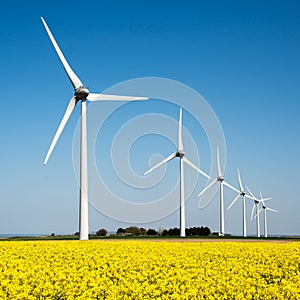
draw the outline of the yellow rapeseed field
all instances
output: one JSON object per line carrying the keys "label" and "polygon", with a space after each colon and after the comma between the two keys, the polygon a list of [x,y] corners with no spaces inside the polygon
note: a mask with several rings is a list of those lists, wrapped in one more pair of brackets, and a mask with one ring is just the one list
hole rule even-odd
{"label": "yellow rapeseed field", "polygon": [[250,243],[228,242],[183,242],[103,241],[67,241],[7,242],[1,241],[0,246],[0,299],[146,299],[300,299],[300,243]]}

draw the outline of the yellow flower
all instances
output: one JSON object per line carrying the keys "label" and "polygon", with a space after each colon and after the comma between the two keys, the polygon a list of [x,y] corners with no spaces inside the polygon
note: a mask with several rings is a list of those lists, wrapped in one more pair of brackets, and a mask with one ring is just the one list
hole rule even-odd
{"label": "yellow flower", "polygon": [[136,299],[300,299],[300,248],[299,243],[243,243],[233,242],[203,243],[197,242],[183,243],[128,241],[89,241],[83,243],[79,241],[19,242],[2,242],[0,244],[0,299]]}

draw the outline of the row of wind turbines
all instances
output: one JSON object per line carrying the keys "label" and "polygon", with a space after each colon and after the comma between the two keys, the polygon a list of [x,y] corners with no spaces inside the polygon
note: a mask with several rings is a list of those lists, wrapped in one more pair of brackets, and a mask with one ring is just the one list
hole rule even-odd
{"label": "row of wind turbines", "polygon": [[[266,206],[265,201],[271,200],[273,198],[263,198],[261,191],[260,194],[260,199],[254,196],[254,195],[247,186],[248,194],[246,193],[243,187],[239,170],[238,171],[238,175],[239,189],[234,187],[224,180],[224,177],[222,173],[220,161],[219,149],[217,147],[217,175],[198,195],[199,198],[214,185],[219,182],[220,198],[220,224],[219,235],[223,237],[225,233],[224,210],[224,193],[223,191],[224,185],[238,193],[238,194],[231,203],[228,208],[228,211],[241,196],[243,205],[243,236],[247,238],[246,217],[246,200],[247,198],[254,201],[251,215],[251,220],[255,217],[257,228],[257,237],[261,237],[260,228],[260,212],[264,209],[264,236],[267,237],[267,211],[277,212],[277,211]],[[143,174],[146,175],[163,165],[175,158],[180,157],[180,236],[185,238],[185,207],[184,184],[184,162],[202,175],[211,180],[210,176],[190,162],[185,156],[182,139],[182,108],[180,107],[178,130],[178,140],[177,151],[172,154],[154,166]],[[256,209],[256,215],[253,214]],[[262,204],[261,208],[258,207]]]}
{"label": "row of wind turbines", "polygon": [[[88,183],[87,160],[87,139],[86,116],[86,101],[101,101],[105,100],[112,101],[121,101],[148,100],[148,97],[138,97],[90,93],[88,89],[83,84],[71,68],[60,49],[44,19],[41,18],[46,31],[72,85],[74,89],[74,94],[69,102],[67,109],[51,143],[44,162],[45,166],[50,157],[59,138],[77,103],[81,101],[81,127],[80,158],[80,197],[79,226],[80,240],[88,240]],[[267,225],[266,214],[267,210],[276,211],[266,206],[264,201],[270,200],[272,198],[263,198],[257,199],[247,187],[250,195],[245,193],[242,185],[239,171],[238,170],[239,190],[226,182],[223,177],[220,165],[219,151],[217,148],[217,160],[218,164],[217,177],[208,184],[205,188],[198,196],[202,196],[205,192],[219,181],[220,187],[220,235],[224,235],[224,207],[223,184],[238,193],[237,197],[233,200],[228,209],[237,201],[240,196],[243,198],[243,235],[246,236],[246,223],[245,198],[253,200],[254,204],[251,215],[252,219],[256,207],[257,232],[257,236],[260,237],[259,213],[263,208],[264,214],[265,236],[267,236]],[[177,151],[172,154],[147,171],[144,175],[148,174],[176,157],[180,157],[180,236],[185,238],[185,207],[184,184],[184,163],[188,165],[205,177],[211,179],[209,175],[204,172],[187,159],[183,148],[182,135],[182,108],[180,108],[178,132],[178,140]],[[258,207],[262,202],[262,208]]]}

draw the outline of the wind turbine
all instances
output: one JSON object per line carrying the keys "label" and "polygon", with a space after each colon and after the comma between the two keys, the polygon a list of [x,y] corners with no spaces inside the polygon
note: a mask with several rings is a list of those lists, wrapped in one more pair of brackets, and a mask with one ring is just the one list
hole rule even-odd
{"label": "wind turbine", "polygon": [[[267,207],[264,201],[262,200],[262,207],[259,212],[262,210],[264,211],[264,237],[268,237],[267,230],[267,211],[278,212],[278,211],[271,208]],[[260,192],[261,200],[262,198],[263,200],[262,192]]]}
{"label": "wind turbine", "polygon": [[185,208],[184,187],[184,163],[188,164],[188,165],[201,174],[209,179],[211,178],[204,172],[197,167],[190,161],[185,157],[185,153],[183,148],[182,135],[182,108],[180,107],[179,121],[178,132],[178,140],[177,151],[172,154],[154,166],[144,173],[144,176],[148,174],[159,167],[177,157],[181,158],[180,159],[180,237],[185,237]]}
{"label": "wind turbine", "polygon": [[217,177],[207,186],[197,195],[200,197],[202,195],[210,188],[216,183],[219,181],[220,185],[220,230],[219,234],[220,236],[224,236],[225,229],[224,228],[224,202],[223,189],[223,185],[224,185],[235,191],[239,193],[239,191],[229,184],[224,180],[224,175],[223,177],[220,164],[219,149],[218,147],[217,149]]}
{"label": "wind turbine", "polygon": [[87,137],[86,130],[87,132],[86,123],[86,101],[115,100],[146,100],[149,98],[111,95],[90,93],[87,87],[85,87],[69,65],[55,40],[51,32],[44,19],[41,16],[41,19],[54,48],[73,86],[74,90],[74,94],[69,103],[62,120],[56,132],[44,161],[44,165],[46,164],[62,132],[76,105],[81,100],[81,134],[80,157],[80,203],[79,224],[80,240],[88,240],[88,194],[87,161]]}
{"label": "wind turbine", "polygon": [[239,198],[241,195],[242,199],[243,219],[243,236],[245,237],[247,236],[246,221],[246,204],[245,202],[246,198],[253,199],[245,193],[241,180],[239,168],[238,170],[238,175],[239,187],[240,191],[236,190],[238,193],[238,194],[234,200],[231,203],[228,208],[228,211]]}
{"label": "wind turbine", "polygon": [[259,203],[260,203],[264,201],[270,200],[273,198],[266,198],[264,200],[261,196],[261,199],[256,198],[253,193],[252,193],[248,187],[247,188],[254,202],[251,214],[251,221],[253,218],[254,210],[256,210],[256,215],[255,215],[257,222],[257,237],[259,237],[261,236],[260,231],[260,219],[259,214],[260,212],[259,207]]}

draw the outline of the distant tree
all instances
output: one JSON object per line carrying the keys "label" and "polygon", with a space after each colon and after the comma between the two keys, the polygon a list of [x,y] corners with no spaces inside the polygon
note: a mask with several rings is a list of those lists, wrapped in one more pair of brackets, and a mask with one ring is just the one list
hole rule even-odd
{"label": "distant tree", "polygon": [[[200,226],[202,227],[194,227],[186,228],[185,232],[186,234],[186,236],[208,236],[211,234],[211,230],[207,227]],[[161,235],[164,236],[179,236],[180,234],[180,229],[175,227],[176,228],[164,229],[161,233]],[[148,232],[150,230],[149,228]]]}
{"label": "distant tree", "polygon": [[127,227],[125,230],[126,233],[129,234],[136,235],[140,235],[141,233],[140,228],[136,226],[129,226],[131,227]]}
{"label": "distant tree", "polygon": [[140,234],[142,235],[146,235],[147,234],[147,230],[144,228],[140,228]]}
{"label": "distant tree", "polygon": [[199,229],[199,231],[198,235],[201,236],[205,236],[205,231],[203,226],[202,225]]}
{"label": "distant tree", "polygon": [[168,235],[171,236],[179,236],[180,234],[180,229],[178,228],[170,228],[168,231]]}
{"label": "distant tree", "polygon": [[51,236],[54,237],[55,235],[55,233],[51,233]]}
{"label": "distant tree", "polygon": [[151,236],[155,236],[159,234],[158,233],[155,229],[149,229],[148,228],[147,235]]}
{"label": "distant tree", "polygon": [[203,232],[203,236],[208,236],[212,233],[211,232],[210,228],[206,227],[204,227]]}
{"label": "distant tree", "polygon": [[127,231],[126,230],[122,228],[118,228],[117,232],[115,233],[119,234],[123,234]]}
{"label": "distant tree", "polygon": [[199,236],[203,236],[203,227],[202,226],[200,227],[193,227],[192,234],[193,235]]}
{"label": "distant tree", "polygon": [[191,228],[186,228],[185,231],[186,236],[191,236],[192,235],[191,230]]}
{"label": "distant tree", "polygon": [[103,228],[99,229],[96,233],[97,236],[105,236],[107,234],[107,230]]}
{"label": "distant tree", "polygon": [[167,236],[168,234],[168,230],[166,229],[165,228],[162,232],[162,236]]}
{"label": "distant tree", "polygon": [[209,228],[208,227],[204,227],[202,226],[200,227],[195,227],[187,228],[186,231],[186,236],[206,236],[210,235],[211,232]]}
{"label": "distant tree", "polygon": [[72,235],[76,236],[79,236],[79,232],[76,232]]}
{"label": "distant tree", "polygon": [[200,232],[200,228],[198,227],[192,227],[187,229],[187,234],[185,235],[190,236],[197,236],[201,235]]}
{"label": "distant tree", "polygon": [[174,236],[174,232],[173,228],[170,228],[168,231],[168,236]]}

